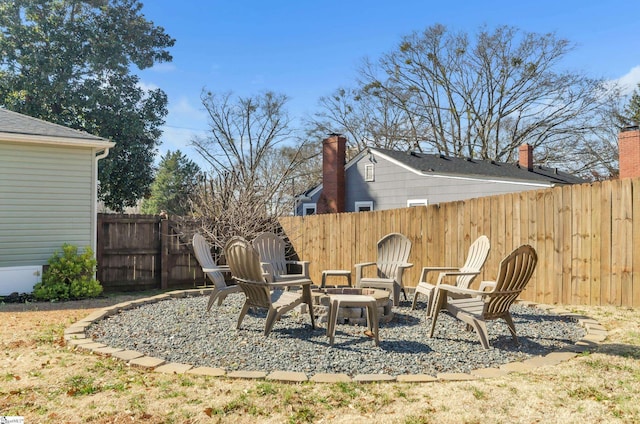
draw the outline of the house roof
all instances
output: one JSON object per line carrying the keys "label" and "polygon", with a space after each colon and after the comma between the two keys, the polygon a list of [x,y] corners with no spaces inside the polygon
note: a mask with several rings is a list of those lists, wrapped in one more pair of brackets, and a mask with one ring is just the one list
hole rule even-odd
{"label": "house roof", "polygon": [[[371,152],[376,155],[381,156],[420,175],[428,176],[430,175],[439,176],[462,177],[480,179],[490,179],[510,181],[519,181],[525,183],[553,186],[554,185],[579,184],[587,182],[586,180],[568,173],[561,171],[556,168],[545,167],[537,165],[530,171],[516,163],[499,162],[491,160],[481,160],[465,158],[451,157],[445,155],[415,152],[399,151],[372,147],[362,151],[358,154],[345,165],[345,169],[349,168]],[[300,197],[313,196],[323,188],[322,182],[303,193]]]}
{"label": "house roof", "polygon": [[11,111],[0,108],[0,140],[20,142],[77,145],[75,146],[107,148],[112,147],[116,144],[104,138],[87,133]]}
{"label": "house roof", "polygon": [[[370,150],[388,158],[416,172],[426,175],[443,175],[500,179],[545,183],[555,185],[584,183],[586,180],[554,168],[535,165],[531,171],[515,163],[508,163],[489,160],[480,160],[467,158],[451,157],[445,155],[414,152],[405,152],[387,149],[371,148]],[[354,160],[360,159],[357,156]]]}

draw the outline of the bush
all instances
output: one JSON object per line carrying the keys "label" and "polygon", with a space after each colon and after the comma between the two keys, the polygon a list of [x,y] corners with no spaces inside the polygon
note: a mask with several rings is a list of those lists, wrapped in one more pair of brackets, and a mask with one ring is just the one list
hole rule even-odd
{"label": "bush", "polygon": [[94,278],[97,262],[93,256],[93,249],[86,247],[84,254],[78,254],[78,247],[64,243],[62,247],[62,252],[56,251],[48,261],[49,267],[43,272],[42,281],[34,286],[34,297],[39,300],[60,300],[79,299],[95,297],[101,294],[103,289],[99,282]]}

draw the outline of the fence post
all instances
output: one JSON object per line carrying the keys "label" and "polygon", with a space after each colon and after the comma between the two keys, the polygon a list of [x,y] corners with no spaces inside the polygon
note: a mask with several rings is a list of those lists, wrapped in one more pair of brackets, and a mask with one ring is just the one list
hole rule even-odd
{"label": "fence post", "polygon": [[102,262],[104,257],[104,229],[103,214],[97,214],[96,229],[96,253],[95,251],[97,267],[96,268],[96,277],[97,281],[103,281],[104,274],[104,270],[102,266]]}
{"label": "fence post", "polygon": [[160,260],[161,274],[161,289],[166,290],[168,287],[169,265],[169,242],[170,244],[168,219],[162,217],[160,222],[161,256]]}

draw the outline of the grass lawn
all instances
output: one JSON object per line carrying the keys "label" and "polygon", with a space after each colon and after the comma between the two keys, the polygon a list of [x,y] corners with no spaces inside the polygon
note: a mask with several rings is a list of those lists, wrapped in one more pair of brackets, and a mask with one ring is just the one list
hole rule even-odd
{"label": "grass lawn", "polygon": [[156,423],[361,423],[514,423],[559,422],[565,423],[640,422],[640,310],[619,307],[564,307],[594,318],[608,329],[610,337],[594,351],[556,365],[484,380],[412,384],[395,382],[389,383],[292,384],[188,375],[167,375],[130,367],[124,362],[73,349],[64,343],[63,329],[98,308],[149,295],[149,293],[135,295],[116,295],[89,301],[57,303],[0,304],[0,416],[24,416],[27,423],[76,422],[105,423],[135,422]]}

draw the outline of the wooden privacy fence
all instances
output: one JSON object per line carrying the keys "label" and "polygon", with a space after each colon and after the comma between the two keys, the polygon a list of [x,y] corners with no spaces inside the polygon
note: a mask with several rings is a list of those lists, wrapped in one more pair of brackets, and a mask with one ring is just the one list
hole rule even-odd
{"label": "wooden privacy fence", "polygon": [[538,252],[539,262],[533,277],[521,298],[541,303],[554,304],[640,306],[640,179],[616,180],[480,198],[429,206],[380,211],[281,218],[280,222],[299,257],[310,262],[311,277],[317,284],[323,269],[341,269],[354,270],[355,263],[376,260],[376,242],[387,233],[399,232],[409,237],[413,244],[410,260],[415,266],[405,272],[404,285],[416,286],[422,266],[449,265],[459,266],[464,262],[469,245],[480,235],[486,234],[491,240],[491,251],[482,275],[473,282],[476,286],[481,279],[493,279],[501,259],[520,244],[531,244]]}
{"label": "wooden privacy fence", "polygon": [[205,282],[205,277],[200,268],[189,247],[190,237],[181,235],[176,229],[175,223],[155,215],[130,215],[98,214],[97,227],[97,247],[96,256],[98,264],[97,277],[106,291],[130,291],[152,289],[189,288],[201,285]]}

